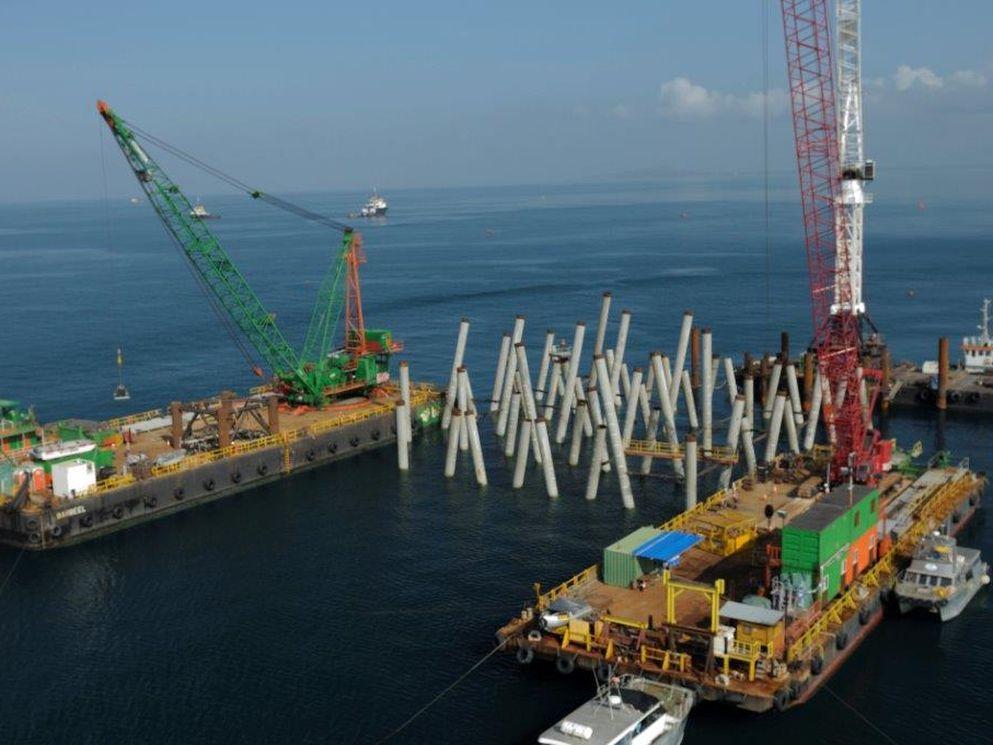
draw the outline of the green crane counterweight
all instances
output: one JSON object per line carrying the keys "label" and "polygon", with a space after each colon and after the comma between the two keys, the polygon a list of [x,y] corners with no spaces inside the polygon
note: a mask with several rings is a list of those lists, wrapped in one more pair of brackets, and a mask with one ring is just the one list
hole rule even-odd
{"label": "green crane counterweight", "polygon": [[[390,356],[399,349],[388,330],[366,330],[362,311],[358,267],[364,260],[360,235],[351,228],[249,187],[166,145],[171,151],[245,191],[251,196],[343,232],[342,244],[322,282],[308,328],[302,353],[298,355],[276,325],[274,314],[269,312],[204,222],[195,215],[191,202],[138,142],[133,129],[102,100],[96,105],[163,225],[182,252],[218,314],[229,327],[237,340],[244,338],[271,369],[276,390],[291,404],[320,407],[345,392],[366,391],[388,379]],[[345,316],[344,340],[340,347],[335,346],[336,332],[343,312]],[[265,375],[256,364],[252,370],[259,376]]]}

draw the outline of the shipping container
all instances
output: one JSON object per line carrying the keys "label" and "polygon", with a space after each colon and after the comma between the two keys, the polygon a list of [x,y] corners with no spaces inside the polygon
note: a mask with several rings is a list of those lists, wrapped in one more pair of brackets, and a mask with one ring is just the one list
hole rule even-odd
{"label": "shipping container", "polygon": [[613,544],[604,549],[603,562],[603,582],[609,585],[621,587],[629,587],[638,577],[651,571],[655,568],[655,562],[650,559],[640,559],[634,555],[633,551],[643,544],[661,533],[658,528],[647,526],[639,528]]}
{"label": "shipping container", "polygon": [[[832,600],[858,573],[868,566],[868,534],[876,532],[878,502],[878,491],[859,485],[841,485],[822,497],[806,511],[782,529],[782,572],[811,572],[821,600]],[[851,566],[853,544],[860,541],[858,562],[855,567]]]}

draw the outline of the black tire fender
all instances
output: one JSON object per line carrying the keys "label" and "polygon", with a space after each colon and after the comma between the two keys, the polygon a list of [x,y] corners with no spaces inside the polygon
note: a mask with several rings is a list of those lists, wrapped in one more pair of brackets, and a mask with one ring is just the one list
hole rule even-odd
{"label": "black tire fender", "polygon": [[974,404],[979,402],[981,397],[979,391],[973,391],[968,394],[967,400],[970,404]]}
{"label": "black tire fender", "polygon": [[178,501],[181,501],[185,496],[185,489],[182,487],[178,487],[174,489],[173,494],[174,498]]}
{"label": "black tire fender", "polygon": [[114,519],[119,520],[123,518],[124,514],[124,510],[122,506],[118,505],[112,509],[112,515]]}
{"label": "black tire fender", "polygon": [[838,651],[844,650],[847,647],[849,639],[848,638],[848,632],[844,629],[840,629],[837,633],[835,637],[835,645]]}
{"label": "black tire fender", "polygon": [[823,657],[816,655],[810,659],[810,670],[811,674],[815,676],[820,674],[823,670],[824,662]]}
{"label": "black tire fender", "polygon": [[257,466],[256,471],[259,476],[266,476],[269,471],[269,466],[265,463],[261,463]]}
{"label": "black tire fender", "polygon": [[326,447],[328,453],[334,455],[338,450],[338,442],[329,442]]}
{"label": "black tire fender", "polygon": [[29,542],[33,544],[37,544],[41,542],[41,535],[37,532],[31,532],[28,536]]}
{"label": "black tire fender", "polygon": [[563,675],[570,675],[575,669],[575,655],[561,654],[556,659],[555,665],[558,672]]}
{"label": "black tire fender", "polygon": [[56,538],[56,539],[61,537],[63,533],[63,526],[56,524],[50,531],[52,538]]}
{"label": "black tire fender", "polygon": [[529,646],[519,646],[516,652],[516,658],[519,664],[523,666],[529,665],[534,660],[534,650]]}
{"label": "black tire fender", "polygon": [[360,442],[360,438],[358,436],[354,436],[349,440],[350,444],[353,448],[358,446]]}
{"label": "black tire fender", "polygon": [[869,604],[861,606],[859,610],[858,617],[859,624],[863,626],[867,625],[872,616],[873,609]]}
{"label": "black tire fender", "polygon": [[208,491],[213,491],[216,486],[215,480],[213,478],[209,478],[203,481],[203,487]]}
{"label": "black tire fender", "polygon": [[961,393],[956,390],[948,392],[948,400],[952,403],[958,403],[961,399]]}
{"label": "black tire fender", "polygon": [[316,451],[312,448],[306,452],[305,457],[308,462],[313,462],[316,457]]}
{"label": "black tire fender", "polygon": [[242,475],[240,471],[236,470],[237,471],[232,472],[230,476],[232,483],[237,484],[242,480]]}
{"label": "black tire fender", "polygon": [[791,700],[791,691],[787,686],[777,691],[774,696],[774,705],[777,711],[782,712],[788,708]]}
{"label": "black tire fender", "polygon": [[952,513],[951,518],[952,523],[955,524],[959,523],[961,520],[961,515],[957,510]]}
{"label": "black tire fender", "polygon": [[25,526],[28,531],[31,532],[37,531],[39,525],[36,519],[31,518],[26,521]]}
{"label": "black tire fender", "polygon": [[92,514],[85,514],[79,518],[79,522],[82,527],[88,528],[92,526],[93,522]]}
{"label": "black tire fender", "polygon": [[144,505],[148,508],[155,508],[157,505],[157,498],[153,496],[149,496],[144,499]]}
{"label": "black tire fender", "polygon": [[377,430],[373,430],[370,434],[370,438],[374,441],[378,441],[380,439],[381,435],[381,434],[380,430],[376,429]]}

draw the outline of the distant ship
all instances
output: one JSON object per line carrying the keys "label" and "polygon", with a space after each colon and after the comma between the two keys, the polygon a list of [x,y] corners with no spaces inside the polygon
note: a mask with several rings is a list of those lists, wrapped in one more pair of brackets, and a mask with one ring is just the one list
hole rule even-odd
{"label": "distant ship", "polygon": [[219,219],[221,216],[209,212],[203,204],[198,200],[194,207],[189,211],[189,216],[200,220]]}
{"label": "distant ship", "polygon": [[135,196],[130,198],[130,203],[134,205],[140,204],[141,200],[139,197]]}
{"label": "distant ship", "polygon": [[361,209],[360,214],[361,217],[380,217],[385,216],[388,209],[387,201],[375,191],[368,199]]}

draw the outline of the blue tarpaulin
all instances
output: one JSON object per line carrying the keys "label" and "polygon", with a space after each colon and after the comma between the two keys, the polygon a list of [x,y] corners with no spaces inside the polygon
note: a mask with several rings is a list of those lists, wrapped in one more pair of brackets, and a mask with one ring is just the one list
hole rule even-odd
{"label": "blue tarpaulin", "polygon": [[632,553],[637,556],[671,564],[676,562],[681,554],[702,540],[701,536],[690,533],[675,531],[664,531],[640,545]]}

